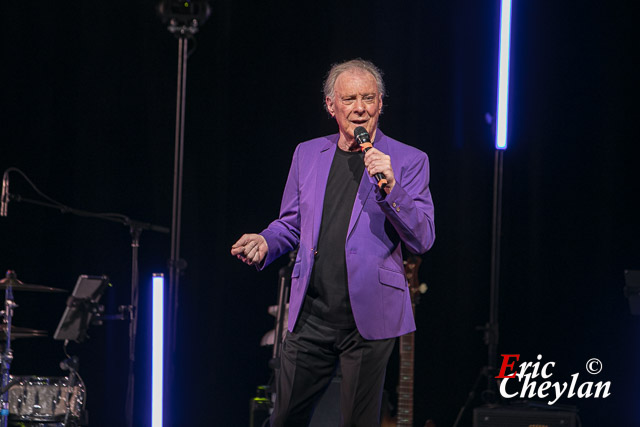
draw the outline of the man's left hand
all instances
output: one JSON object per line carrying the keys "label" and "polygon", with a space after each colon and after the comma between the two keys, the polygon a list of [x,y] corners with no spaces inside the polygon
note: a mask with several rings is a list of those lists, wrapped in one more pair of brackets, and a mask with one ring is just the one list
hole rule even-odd
{"label": "man's left hand", "polygon": [[370,176],[373,176],[378,173],[382,173],[387,180],[387,184],[385,187],[385,191],[388,195],[396,183],[391,165],[390,156],[387,155],[378,150],[374,147],[367,151],[364,157],[364,162]]}

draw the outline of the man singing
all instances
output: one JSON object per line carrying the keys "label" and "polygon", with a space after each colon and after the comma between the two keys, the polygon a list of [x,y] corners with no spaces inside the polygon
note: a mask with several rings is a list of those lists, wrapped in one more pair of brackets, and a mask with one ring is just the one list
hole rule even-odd
{"label": "man singing", "polygon": [[[281,204],[280,216],[259,234],[245,234],[232,246],[231,253],[244,262],[262,269],[278,257],[299,247],[292,275],[288,327],[281,354],[281,367],[277,370],[275,407],[271,419],[271,426],[306,426],[309,422],[315,405],[328,385],[339,363],[342,375],[340,402],[343,426],[379,426],[381,396],[387,363],[396,337],[415,330],[412,306],[403,267],[401,242],[413,253],[422,254],[432,246],[435,238],[433,204],[429,188],[429,163],[426,153],[386,136],[377,128],[385,91],[381,71],[371,62],[358,59],[333,65],[324,84],[325,109],[337,122],[339,133],[300,143],[295,150]],[[364,153],[353,131],[363,126],[374,146]],[[377,185],[378,174],[384,175],[387,185]]]}

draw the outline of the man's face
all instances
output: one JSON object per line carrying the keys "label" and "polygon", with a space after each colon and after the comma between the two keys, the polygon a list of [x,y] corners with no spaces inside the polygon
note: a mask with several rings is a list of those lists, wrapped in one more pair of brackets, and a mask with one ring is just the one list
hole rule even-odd
{"label": "man's face", "polygon": [[373,142],[382,105],[382,97],[378,90],[376,81],[373,75],[363,70],[349,70],[340,74],[336,80],[334,87],[334,99],[327,97],[325,101],[329,112],[336,120],[339,127],[340,135],[339,144],[341,148],[358,146],[354,139],[354,129],[359,126],[364,127],[370,135]]}

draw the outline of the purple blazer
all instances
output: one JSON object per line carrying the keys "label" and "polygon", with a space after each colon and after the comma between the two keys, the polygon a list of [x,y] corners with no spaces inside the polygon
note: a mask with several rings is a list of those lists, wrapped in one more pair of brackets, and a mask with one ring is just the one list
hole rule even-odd
{"label": "purple blazer", "polygon": [[[345,247],[349,294],[355,321],[360,334],[366,339],[382,339],[400,336],[416,329],[404,270],[400,242],[404,242],[409,251],[419,254],[426,252],[433,244],[435,237],[433,204],[429,188],[429,165],[427,156],[424,152],[385,136],[378,128],[373,147],[390,156],[396,184],[390,193],[383,199],[376,189],[375,179],[369,176],[365,169],[355,200],[348,229]],[[260,233],[267,240],[268,252],[261,269],[278,257],[300,245],[292,274],[288,327],[290,331],[294,329],[310,279],[320,227],[326,184],[339,136],[335,134],[301,143],[296,148],[283,195],[279,217]]]}

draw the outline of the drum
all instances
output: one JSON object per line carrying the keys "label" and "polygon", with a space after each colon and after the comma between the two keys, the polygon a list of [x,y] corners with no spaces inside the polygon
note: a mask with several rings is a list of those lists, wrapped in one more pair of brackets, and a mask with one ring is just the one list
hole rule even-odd
{"label": "drum", "polygon": [[64,421],[67,412],[69,412],[68,420],[78,420],[81,416],[86,397],[84,386],[78,381],[71,387],[71,380],[67,377],[42,377],[30,376],[26,377],[12,376],[12,380],[19,380],[9,391],[9,404],[10,420],[17,421],[50,422]]}

